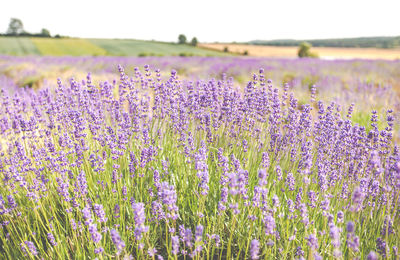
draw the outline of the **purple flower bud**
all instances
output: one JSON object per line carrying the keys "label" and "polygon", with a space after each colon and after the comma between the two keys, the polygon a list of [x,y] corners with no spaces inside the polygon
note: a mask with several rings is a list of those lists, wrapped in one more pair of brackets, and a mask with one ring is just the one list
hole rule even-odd
{"label": "purple flower bud", "polygon": [[100,248],[95,248],[94,251],[95,254],[102,254],[100,253],[104,252],[104,248],[102,247],[98,247]]}
{"label": "purple flower bud", "polygon": [[316,234],[311,234],[307,237],[306,238],[306,239],[308,243],[309,246],[315,250],[319,249],[318,248],[318,241],[316,236],[314,235]]}
{"label": "purple flower bud", "polygon": [[348,233],[353,233],[355,229],[355,227],[354,222],[350,221],[348,223],[347,221],[346,229]]}
{"label": "purple flower bud", "polygon": [[203,226],[200,224],[196,226],[195,235],[195,241],[201,241],[202,239],[203,230]]}
{"label": "purple flower bud", "polygon": [[52,233],[48,233],[47,236],[49,241],[52,246],[57,246],[57,242],[56,242],[54,237]]}
{"label": "purple flower bud", "polygon": [[25,247],[26,246],[31,254],[35,256],[38,255],[37,249],[36,248],[33,242],[29,241],[23,241],[25,242],[20,244],[21,248],[22,251],[26,254],[28,253]]}
{"label": "purple flower bud", "polygon": [[274,217],[271,215],[266,215],[264,219],[265,231],[266,235],[273,235],[275,231],[276,225]]}
{"label": "purple flower bud", "polygon": [[107,220],[104,210],[102,205],[98,204],[94,204],[93,208],[96,215],[99,219],[98,221],[101,222],[106,222]]}
{"label": "purple flower bud", "polygon": [[88,226],[90,227],[88,228],[92,238],[93,242],[96,243],[100,242],[100,241],[102,237],[102,236],[97,230],[97,226],[96,224],[92,224]]}
{"label": "purple flower bud", "polygon": [[179,253],[179,237],[177,236],[173,236],[171,237],[172,243],[172,252],[175,256],[176,255]]}
{"label": "purple flower bud", "polygon": [[257,239],[253,239],[251,242],[250,247],[250,255],[252,260],[259,259],[259,243]]}
{"label": "purple flower bud", "polygon": [[153,257],[157,254],[157,250],[154,248],[149,248],[148,251],[148,255],[151,257]]}
{"label": "purple flower bud", "polygon": [[133,203],[132,206],[132,208],[134,212],[135,226],[135,230],[134,234],[136,239],[139,240],[142,238],[142,233],[144,233],[148,231],[148,226],[144,226],[144,225],[146,218],[144,208],[144,204],[142,203]]}
{"label": "purple flower bud", "polygon": [[367,256],[367,260],[378,260],[378,256],[377,255],[374,251],[370,251],[370,252]]}
{"label": "purple flower bud", "polygon": [[116,247],[118,251],[120,251],[125,247],[125,243],[124,242],[121,238],[117,230],[113,229],[112,228],[110,232],[112,241]]}
{"label": "purple flower bud", "polygon": [[92,223],[93,221],[90,209],[88,206],[82,209],[83,217],[85,220],[85,225],[88,225]]}

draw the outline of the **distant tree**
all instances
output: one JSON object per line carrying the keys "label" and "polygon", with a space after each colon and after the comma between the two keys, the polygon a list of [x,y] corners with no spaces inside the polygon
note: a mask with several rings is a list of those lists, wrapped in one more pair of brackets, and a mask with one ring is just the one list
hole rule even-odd
{"label": "distant tree", "polygon": [[180,34],[178,37],[178,43],[181,44],[186,44],[187,39],[185,35],[184,34]]}
{"label": "distant tree", "polygon": [[41,30],[41,35],[44,37],[51,37],[49,30],[48,30],[44,28]]}
{"label": "distant tree", "polygon": [[23,24],[21,20],[16,18],[11,18],[10,21],[9,26],[7,30],[7,34],[14,35],[18,35],[24,33],[24,31]]}
{"label": "distant tree", "polygon": [[246,56],[249,54],[248,51],[249,50],[244,50],[243,55]]}
{"label": "distant tree", "polygon": [[298,52],[298,57],[302,58],[304,57],[308,57],[317,58],[318,56],[319,55],[310,51],[312,50],[310,50],[312,46],[311,44],[306,42],[302,42],[299,47]]}
{"label": "distant tree", "polygon": [[225,46],[223,50],[225,52],[229,52],[229,50],[227,46]]}
{"label": "distant tree", "polygon": [[197,46],[198,42],[197,38],[195,37],[193,37],[191,41],[191,45],[193,46]]}

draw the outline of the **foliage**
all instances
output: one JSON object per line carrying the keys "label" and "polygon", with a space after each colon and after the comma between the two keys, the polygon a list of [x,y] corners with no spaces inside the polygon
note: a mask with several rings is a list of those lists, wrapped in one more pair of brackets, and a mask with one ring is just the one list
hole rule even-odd
{"label": "foliage", "polygon": [[198,42],[197,38],[195,37],[193,37],[191,41],[191,45],[193,46],[197,46]]}
{"label": "foliage", "polygon": [[10,21],[7,31],[7,34],[14,35],[19,35],[23,33],[24,31],[23,24],[21,20],[17,18],[11,18]]}
{"label": "foliage", "polygon": [[[31,33],[24,30],[22,21],[19,19],[15,18],[11,18],[6,34],[5,34],[1,36],[12,37],[16,37],[14,36],[23,37],[51,37],[49,30],[43,28],[40,33]],[[58,37],[60,37],[59,34]]]}
{"label": "foliage", "polygon": [[307,57],[316,58],[319,56],[315,53],[311,52],[311,50],[310,50],[312,46],[311,44],[306,42],[302,42],[299,47],[298,52],[298,57],[302,58]]}
{"label": "foliage", "polygon": [[187,39],[185,35],[184,34],[180,34],[178,37],[178,43],[181,44],[186,44]]}
{"label": "foliage", "polygon": [[44,28],[41,30],[41,35],[44,37],[51,37],[50,31]]}

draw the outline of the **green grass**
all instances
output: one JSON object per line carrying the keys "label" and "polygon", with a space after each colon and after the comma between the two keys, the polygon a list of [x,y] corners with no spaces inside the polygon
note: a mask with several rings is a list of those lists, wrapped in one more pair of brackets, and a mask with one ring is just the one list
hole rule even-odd
{"label": "green grass", "polygon": [[65,38],[58,39],[50,38],[36,38],[14,37],[0,37],[0,55],[22,55],[77,56],[103,56],[107,55],[114,56],[229,56],[229,54],[218,51],[204,49],[188,45],[183,45],[172,43],[149,41],[126,39],[95,39]]}
{"label": "green grass", "polygon": [[40,53],[39,51],[33,43],[29,38],[19,37],[0,37],[0,54],[13,55],[39,55]]}
{"label": "green grass", "polygon": [[42,55],[46,55],[59,56],[68,55],[75,56],[88,55],[93,56],[106,55],[107,51],[100,47],[99,47],[85,39],[71,38],[60,39],[42,38],[32,38],[33,42]]}
{"label": "green grass", "polygon": [[225,53],[217,51],[203,49],[195,47],[188,45],[181,45],[172,43],[168,43],[152,41],[147,41],[124,39],[89,39],[92,43],[103,48],[107,51],[109,55],[124,56],[175,56],[182,55],[189,56],[228,56]]}

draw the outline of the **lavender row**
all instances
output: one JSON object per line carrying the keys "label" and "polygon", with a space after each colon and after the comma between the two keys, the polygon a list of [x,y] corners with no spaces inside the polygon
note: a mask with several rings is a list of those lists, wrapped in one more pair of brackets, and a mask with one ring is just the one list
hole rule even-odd
{"label": "lavender row", "polygon": [[279,85],[287,82],[291,92],[295,93],[301,104],[308,103],[309,90],[312,85],[318,85],[319,98],[327,102],[333,100],[338,103],[348,106],[352,103],[358,103],[356,112],[365,117],[365,110],[369,112],[373,109],[380,111],[385,107],[398,108],[400,103],[398,96],[400,89],[400,61],[344,60],[331,61],[311,59],[300,59],[296,60],[284,59],[272,59],[243,57],[110,57],[22,57],[0,56],[0,73],[10,78],[17,86],[27,86],[35,88],[53,86],[57,77],[67,80],[71,77],[80,78],[84,77],[87,71],[91,71],[98,82],[107,80],[111,82],[117,70],[115,64],[122,64],[127,70],[133,70],[134,66],[142,66],[150,64],[163,70],[176,69],[181,76],[194,80],[212,77],[220,79],[223,73],[234,77],[235,83],[245,85],[250,74],[257,68],[262,67],[266,69],[266,76]]}

